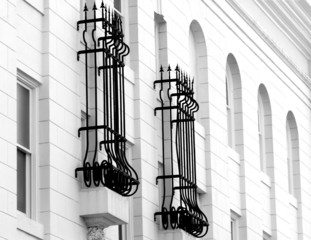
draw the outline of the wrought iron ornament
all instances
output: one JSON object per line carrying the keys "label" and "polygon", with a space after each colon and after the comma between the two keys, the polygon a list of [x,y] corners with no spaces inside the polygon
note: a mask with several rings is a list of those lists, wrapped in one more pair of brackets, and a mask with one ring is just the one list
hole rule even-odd
{"label": "wrought iron ornament", "polygon": [[[124,57],[129,54],[129,46],[123,42],[122,20],[118,13],[111,9],[102,2],[98,10],[95,3],[90,13],[86,5],[84,9],[85,19],[77,22],[77,29],[79,30],[80,25],[84,26],[83,36],[84,50],[78,51],[78,61],[80,55],[85,55],[85,67],[86,125],[78,130],[79,138],[82,131],[86,131],[86,146],[83,167],[76,169],[76,178],[78,172],[82,171],[84,183],[89,188],[92,184],[97,187],[101,184],[124,196],[131,196],[137,191],[139,183],[137,174],[126,158],[126,143],[125,108],[124,81]],[[99,96],[98,81],[102,81],[102,90],[103,122],[99,125],[98,116],[100,112],[98,106]],[[98,144],[101,150],[103,145],[108,159],[101,162],[97,160]],[[89,79],[88,66],[88,59],[93,56],[94,68],[94,75]],[[94,125],[91,126],[88,118],[91,107],[94,112]],[[92,149],[93,153],[92,161],[88,161],[91,155],[90,145],[90,141],[95,142],[95,149]],[[103,135],[103,140],[98,143],[98,136],[100,130]],[[93,97],[94,106],[90,106],[90,98]],[[94,89],[88,88],[92,82]],[[91,40],[86,39],[89,32]],[[98,62],[102,62],[100,66],[97,66]],[[88,15],[93,15],[89,20]],[[95,16],[99,13],[99,17]]]}
{"label": "wrought iron ornament", "polygon": [[[160,80],[154,81],[154,88],[158,83],[160,86],[159,95],[161,103],[161,107],[155,108],[155,113],[161,110],[162,126],[162,146],[163,168],[163,175],[157,177],[156,182],[161,179],[163,183],[163,195],[161,211],[155,213],[155,221],[157,216],[161,216],[162,225],[164,229],[173,228],[171,229],[180,228],[194,236],[200,238],[206,235],[209,226],[207,218],[198,205],[197,196],[196,173],[195,133],[194,121],[195,121],[194,115],[200,107],[194,98],[194,92],[193,88],[194,80],[190,78],[187,74],[181,71],[177,66],[175,70],[175,78],[171,77],[171,69],[169,65],[167,71],[168,79],[163,78],[164,71],[161,65],[160,72]],[[175,148],[178,170],[173,170],[174,162],[173,135],[175,132]],[[167,136],[166,128],[169,123],[170,132]],[[179,192],[177,198],[174,198],[175,192]],[[168,139],[170,143],[170,146],[165,145]],[[176,118],[171,117],[176,111]],[[175,87],[171,84],[175,83]]]}

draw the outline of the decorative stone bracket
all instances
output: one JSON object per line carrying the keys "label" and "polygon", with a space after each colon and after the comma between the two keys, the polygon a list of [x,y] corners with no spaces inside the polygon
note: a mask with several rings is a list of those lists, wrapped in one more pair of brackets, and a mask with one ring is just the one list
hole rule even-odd
{"label": "decorative stone bracket", "polygon": [[87,240],[105,240],[105,233],[104,228],[100,227],[89,227],[88,232]]}
{"label": "decorative stone bracket", "polygon": [[80,216],[85,220],[86,225],[89,229],[88,234],[88,240],[104,240],[105,238],[104,229],[110,226],[115,225],[125,224],[129,222],[129,198],[125,198],[113,191],[105,187],[98,187],[94,188],[81,189],[80,193]]}

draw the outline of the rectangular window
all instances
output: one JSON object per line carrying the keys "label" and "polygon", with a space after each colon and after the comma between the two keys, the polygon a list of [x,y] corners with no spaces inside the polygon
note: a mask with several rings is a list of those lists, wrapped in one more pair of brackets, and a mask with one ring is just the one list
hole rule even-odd
{"label": "rectangular window", "polygon": [[30,168],[29,166],[31,157],[30,142],[30,90],[23,86],[17,83],[17,209],[27,215],[30,215],[30,193]]}
{"label": "rectangular window", "polygon": [[35,142],[36,128],[34,124],[35,116],[35,104],[34,100],[36,89],[39,85],[37,81],[30,79],[26,75],[19,71],[18,72],[18,80],[16,88],[16,94],[17,134],[17,159],[16,157],[17,165],[17,210],[23,213],[28,217],[35,218],[36,214],[34,207],[36,203],[35,186],[36,173],[35,166]]}

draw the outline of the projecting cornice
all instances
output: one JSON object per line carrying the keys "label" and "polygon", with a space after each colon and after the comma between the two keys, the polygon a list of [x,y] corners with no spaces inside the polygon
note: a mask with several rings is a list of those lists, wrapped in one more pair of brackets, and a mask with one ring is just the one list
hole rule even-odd
{"label": "projecting cornice", "polygon": [[270,20],[275,23],[275,26],[279,28],[305,57],[310,60],[311,58],[311,23],[310,21],[311,17],[309,11],[311,11],[309,4],[305,1],[289,1],[279,0],[275,1],[267,0],[256,0],[254,1]]}
{"label": "projecting cornice", "polygon": [[[261,38],[282,60],[300,79],[302,79],[305,84],[311,89],[311,78],[294,63],[289,56],[285,53],[283,49],[279,47],[275,41],[265,32],[249,14],[244,11],[242,7],[234,0],[226,0],[230,5],[243,19]],[[304,0],[302,0],[294,4],[297,6],[297,11],[303,11],[303,17],[299,16],[301,23],[301,29],[303,25],[305,29],[309,29],[309,33],[304,32],[303,30],[301,34],[311,34],[311,13],[308,12],[308,8],[311,12],[310,5]],[[311,37],[310,37],[307,44],[305,44],[305,48],[310,48],[311,42]],[[288,1],[292,4],[297,1]]]}

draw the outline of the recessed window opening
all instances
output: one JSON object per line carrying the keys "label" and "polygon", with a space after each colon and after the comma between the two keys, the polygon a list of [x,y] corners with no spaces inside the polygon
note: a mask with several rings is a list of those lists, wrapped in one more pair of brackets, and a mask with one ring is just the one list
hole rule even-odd
{"label": "recessed window opening", "polygon": [[31,188],[30,184],[31,180],[31,159],[32,155],[31,142],[31,106],[30,102],[31,96],[31,91],[26,87],[18,83],[17,86],[17,209],[22,212],[29,216],[30,216],[30,212]]}
{"label": "recessed window opening", "polygon": [[189,60],[188,63],[189,70],[189,75],[192,81],[194,78],[194,96],[198,101],[200,105],[200,111],[195,114],[195,117],[198,122],[202,124],[202,120],[205,118],[208,118],[208,86],[207,53],[207,48],[205,39],[203,31],[198,21],[193,20],[190,26],[188,40],[189,55],[187,56]]}
{"label": "recessed window opening", "polygon": [[287,153],[288,175],[288,187],[289,193],[298,198],[297,194],[297,190],[299,189],[299,182],[297,178],[298,178],[299,174],[299,146],[298,133],[296,121],[294,116],[292,112],[291,111],[287,113],[286,124],[286,131]]}
{"label": "recessed window opening", "polygon": [[273,168],[273,141],[272,122],[272,118],[270,101],[269,96],[265,87],[262,83],[259,88],[258,95],[258,135],[259,145],[260,165],[260,169],[269,176],[271,177],[272,172]]}
{"label": "recessed window opening", "polygon": [[241,82],[241,78],[239,68],[236,60],[233,54],[229,54],[227,58],[226,69],[226,76],[225,80],[226,88],[226,103],[227,125],[227,136],[228,146],[240,153],[239,147],[243,145],[243,140],[242,133],[243,135],[242,112],[242,99]]}

